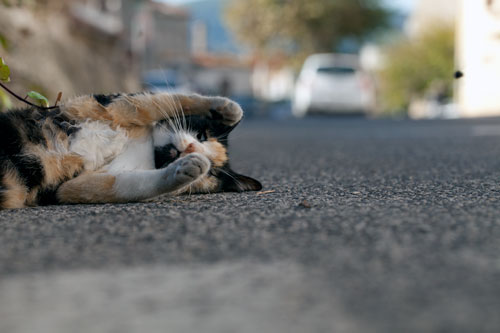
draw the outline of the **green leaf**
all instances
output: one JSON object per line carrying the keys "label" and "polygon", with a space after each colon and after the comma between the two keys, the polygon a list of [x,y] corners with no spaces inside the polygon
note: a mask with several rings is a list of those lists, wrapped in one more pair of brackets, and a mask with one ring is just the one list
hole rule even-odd
{"label": "green leaf", "polygon": [[5,63],[3,59],[3,58],[0,57],[0,80],[5,82],[9,82],[10,80],[10,69]]}
{"label": "green leaf", "polygon": [[30,97],[30,98],[38,102],[41,106],[45,107],[49,107],[49,102],[47,98],[41,94],[35,91],[31,91],[26,94]]}
{"label": "green leaf", "polygon": [[11,109],[13,105],[8,95],[4,91],[0,90],[0,111]]}

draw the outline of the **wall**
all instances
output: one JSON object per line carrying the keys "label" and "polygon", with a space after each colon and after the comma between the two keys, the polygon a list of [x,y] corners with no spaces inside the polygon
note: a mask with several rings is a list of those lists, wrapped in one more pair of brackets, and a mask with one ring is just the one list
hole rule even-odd
{"label": "wall", "polygon": [[140,87],[137,73],[134,69],[122,47],[121,43],[114,38],[97,34],[94,30],[87,29],[73,19],[66,10],[58,10],[50,8],[14,7],[7,8],[2,5],[0,0],[0,31],[10,43],[6,49],[0,47],[0,53],[10,67],[12,72],[9,87],[21,95],[30,90],[36,90],[47,96],[53,102],[59,91],[63,92],[64,99],[77,95],[92,93],[105,93],[123,91],[137,91]]}
{"label": "wall", "polygon": [[467,117],[492,116],[500,116],[500,0],[460,0],[461,6],[459,13],[457,27],[457,66],[466,74],[457,84],[457,101],[461,111],[461,115]]}
{"label": "wall", "polygon": [[[455,21],[457,13],[457,8],[461,0],[419,0],[416,5],[414,10],[410,16],[406,25],[406,31],[411,36],[417,36],[430,26],[438,23],[436,22],[453,24]],[[480,2],[484,0],[473,0],[471,2]]]}

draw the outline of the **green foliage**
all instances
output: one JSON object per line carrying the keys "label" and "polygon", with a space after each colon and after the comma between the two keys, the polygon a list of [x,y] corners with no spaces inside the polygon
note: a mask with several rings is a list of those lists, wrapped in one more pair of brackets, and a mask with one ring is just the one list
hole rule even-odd
{"label": "green foliage", "polygon": [[0,81],[7,82],[11,81],[10,80],[10,69],[5,63],[2,57],[0,57]]}
{"label": "green foliage", "polygon": [[3,49],[8,50],[9,48],[9,42],[5,36],[1,34],[0,35],[0,45]]}
{"label": "green foliage", "polygon": [[[10,69],[5,63],[2,57],[0,57],[0,81],[7,82],[11,81],[10,80]],[[12,103],[8,95],[5,91],[1,90],[0,91],[0,111],[11,108],[12,107]]]}
{"label": "green foliage", "polygon": [[31,5],[32,4],[36,1],[34,0],[0,0],[0,5],[2,5],[6,7],[17,6]]}
{"label": "green foliage", "polygon": [[318,52],[332,52],[344,37],[361,39],[377,29],[386,25],[389,13],[382,6],[380,0],[295,0],[291,1],[281,0],[235,0],[230,3],[226,13],[227,22],[240,39],[260,51],[273,51],[277,49],[296,54],[306,54]]}
{"label": "green foliage", "polygon": [[12,108],[13,105],[9,96],[5,91],[1,90],[0,91],[0,111],[6,110]]}
{"label": "green foliage", "polygon": [[453,27],[447,26],[432,26],[415,39],[405,39],[390,47],[387,51],[386,68],[380,73],[381,83],[381,95],[384,108],[391,110],[406,110],[412,98],[422,98],[436,84],[443,87],[447,96],[451,98],[453,87],[454,57],[455,46],[454,48],[455,35]]}
{"label": "green foliage", "polygon": [[35,91],[31,91],[27,93],[28,97],[29,97],[34,100],[38,103],[43,107],[49,107],[49,102],[47,98],[41,94]]}

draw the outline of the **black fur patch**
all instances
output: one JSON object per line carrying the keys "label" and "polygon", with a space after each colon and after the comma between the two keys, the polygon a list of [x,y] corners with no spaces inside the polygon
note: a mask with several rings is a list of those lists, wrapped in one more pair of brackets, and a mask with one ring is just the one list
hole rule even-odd
{"label": "black fur patch", "polygon": [[107,95],[101,94],[94,94],[93,96],[96,101],[100,104],[104,106],[108,106],[109,104],[113,102],[113,100],[121,96],[121,94],[111,94]]}
{"label": "black fur patch", "polygon": [[29,190],[41,184],[44,178],[44,171],[43,166],[40,161],[38,157],[31,155],[14,155],[10,157],[10,158],[16,169],[20,177]]}
{"label": "black fur patch", "polygon": [[26,109],[0,114],[0,157],[2,161],[2,168],[15,168],[19,176],[25,185],[30,189],[41,184],[44,177],[44,171],[40,160],[36,156],[23,154],[23,149],[27,142],[46,147],[47,144],[43,135],[41,127],[41,119],[46,118],[49,113],[33,109]]}
{"label": "black fur patch", "polygon": [[37,195],[37,201],[38,205],[42,206],[51,205],[55,205],[60,203],[57,197],[57,193],[58,187],[52,187],[50,188],[46,188],[39,191]]}
{"label": "black fur patch", "polygon": [[41,125],[40,117],[45,118],[47,117],[48,113],[44,113],[44,111],[39,111],[32,109],[25,109],[25,110],[9,113],[12,126],[15,126],[18,131],[30,142],[37,145],[42,145],[46,147],[46,142],[42,132]]}
{"label": "black fur patch", "polygon": [[[2,181],[5,173],[8,167],[8,164],[10,164],[10,161],[6,160],[4,155],[0,155],[0,181]],[[6,201],[7,197],[7,188],[4,184],[0,182],[0,207],[2,207],[3,203]]]}
{"label": "black fur patch", "polygon": [[209,111],[211,115],[213,120],[222,120],[223,118],[221,114],[215,110],[214,109],[210,109]]}
{"label": "black fur patch", "polygon": [[219,191],[226,192],[235,192],[254,191],[258,191],[262,189],[262,186],[260,182],[250,177],[239,174],[235,172],[230,168],[229,164],[226,164],[221,170],[214,169],[213,174],[220,180]]}
{"label": "black fur patch", "polygon": [[7,156],[15,154],[19,154],[22,150],[23,144],[22,138],[17,127],[13,123],[8,114],[0,114],[0,152],[3,159],[5,154]]}
{"label": "black fur patch", "polygon": [[[208,131],[210,137],[215,137],[222,144],[226,147],[228,146],[228,136],[230,132],[237,126],[229,126],[225,125],[220,121],[201,116],[191,115],[186,117],[187,127],[198,133]],[[217,115],[219,113],[212,113]]]}
{"label": "black fur patch", "polygon": [[26,143],[25,140],[32,143],[46,146],[46,141],[42,134],[39,122],[33,118],[37,111],[28,109],[25,110],[0,114],[0,156],[3,161],[10,161],[16,169],[20,177],[24,182],[26,186],[30,189],[38,185],[42,182],[44,174],[42,165],[39,159],[34,156],[22,155],[23,148]]}
{"label": "black fur patch", "polygon": [[76,120],[71,120],[61,112],[59,108],[54,110],[46,113],[43,117],[46,121],[50,121],[68,136],[78,131],[80,128],[76,126]]}
{"label": "black fur patch", "polygon": [[179,157],[180,153],[175,147],[173,144],[168,144],[162,147],[155,147],[154,155],[155,163],[155,168],[158,169],[166,166],[174,161]]}

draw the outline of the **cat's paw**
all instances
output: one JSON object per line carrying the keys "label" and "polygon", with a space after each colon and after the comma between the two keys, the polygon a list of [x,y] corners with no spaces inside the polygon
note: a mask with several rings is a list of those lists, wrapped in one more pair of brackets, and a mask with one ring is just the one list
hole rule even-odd
{"label": "cat's paw", "polygon": [[175,182],[179,184],[186,184],[192,182],[197,179],[201,176],[207,173],[210,167],[210,162],[208,158],[198,153],[192,153],[176,161],[176,167],[174,175]]}
{"label": "cat's paw", "polygon": [[227,98],[221,97],[213,97],[211,102],[210,112],[214,120],[220,119],[224,125],[231,126],[235,125],[242,119],[243,115],[243,111],[239,104]]}

